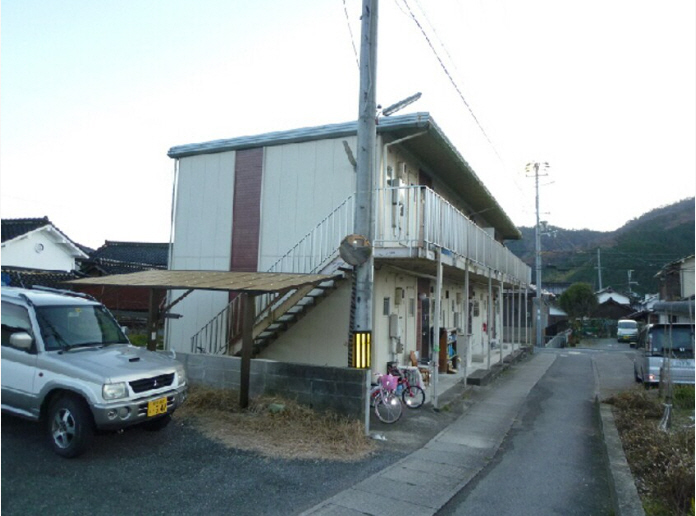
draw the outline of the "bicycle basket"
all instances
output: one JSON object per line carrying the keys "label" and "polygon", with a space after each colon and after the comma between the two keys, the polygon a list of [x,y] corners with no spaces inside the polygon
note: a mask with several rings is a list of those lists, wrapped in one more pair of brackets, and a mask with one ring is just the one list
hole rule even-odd
{"label": "bicycle basket", "polygon": [[383,388],[388,391],[394,391],[396,388],[398,383],[398,379],[394,376],[390,374],[380,376],[380,381]]}

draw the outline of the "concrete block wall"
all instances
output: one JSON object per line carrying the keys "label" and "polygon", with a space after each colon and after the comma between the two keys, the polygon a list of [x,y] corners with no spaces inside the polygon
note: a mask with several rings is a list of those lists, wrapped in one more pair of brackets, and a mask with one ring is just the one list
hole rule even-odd
{"label": "concrete block wall", "polygon": [[[369,370],[309,365],[280,362],[263,359],[253,359],[251,363],[250,396],[255,397],[262,395],[278,395],[298,402],[318,411],[329,411],[363,420],[365,411],[366,391],[369,380]],[[224,389],[239,390],[241,362],[241,358],[216,355],[177,353],[177,359],[184,364],[189,381],[193,385],[200,385]]]}

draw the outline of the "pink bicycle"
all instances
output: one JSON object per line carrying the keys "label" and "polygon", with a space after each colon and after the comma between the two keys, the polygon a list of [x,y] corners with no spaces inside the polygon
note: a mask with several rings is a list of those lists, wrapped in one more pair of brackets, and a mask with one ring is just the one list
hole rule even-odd
{"label": "pink bicycle", "polygon": [[371,390],[370,395],[370,401],[375,410],[375,413],[379,420],[388,424],[395,423],[401,416],[403,411],[401,401],[396,393],[398,383],[398,379],[394,376],[389,374],[379,376],[377,383]]}

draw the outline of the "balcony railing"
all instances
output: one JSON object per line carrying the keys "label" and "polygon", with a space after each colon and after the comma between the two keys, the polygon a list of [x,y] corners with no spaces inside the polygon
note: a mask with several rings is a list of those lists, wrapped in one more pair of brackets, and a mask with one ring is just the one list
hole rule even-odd
{"label": "balcony railing", "polygon": [[502,272],[511,279],[523,283],[531,283],[531,269],[504,246],[498,242],[485,230],[475,224],[453,205],[428,188],[420,186],[410,187],[390,187],[376,190],[376,209],[375,240],[374,244],[376,248],[405,248],[410,249],[429,246],[445,249],[458,256],[467,258],[476,264]]}
{"label": "balcony railing", "polygon": [[[379,189],[375,191],[375,248],[402,248],[412,249],[430,247],[442,248],[458,256],[466,258],[483,267],[499,271],[507,275],[508,279],[528,284],[531,279],[531,269],[484,230],[473,223],[451,204],[428,188],[416,186]],[[337,255],[341,239],[352,231],[355,206],[354,197],[350,196],[269,268],[267,272],[317,273]],[[193,337],[191,343],[192,352],[203,352],[214,353],[225,352],[229,344],[241,335],[241,298],[237,297]],[[257,321],[285,300],[285,296],[271,295],[257,296],[256,305]]]}

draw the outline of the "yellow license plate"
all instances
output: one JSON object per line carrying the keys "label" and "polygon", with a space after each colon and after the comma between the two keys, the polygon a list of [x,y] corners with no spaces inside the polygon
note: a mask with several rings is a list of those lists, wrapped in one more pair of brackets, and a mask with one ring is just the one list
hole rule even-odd
{"label": "yellow license plate", "polygon": [[150,417],[155,416],[161,414],[165,414],[167,411],[167,398],[165,397],[148,402],[147,416]]}

